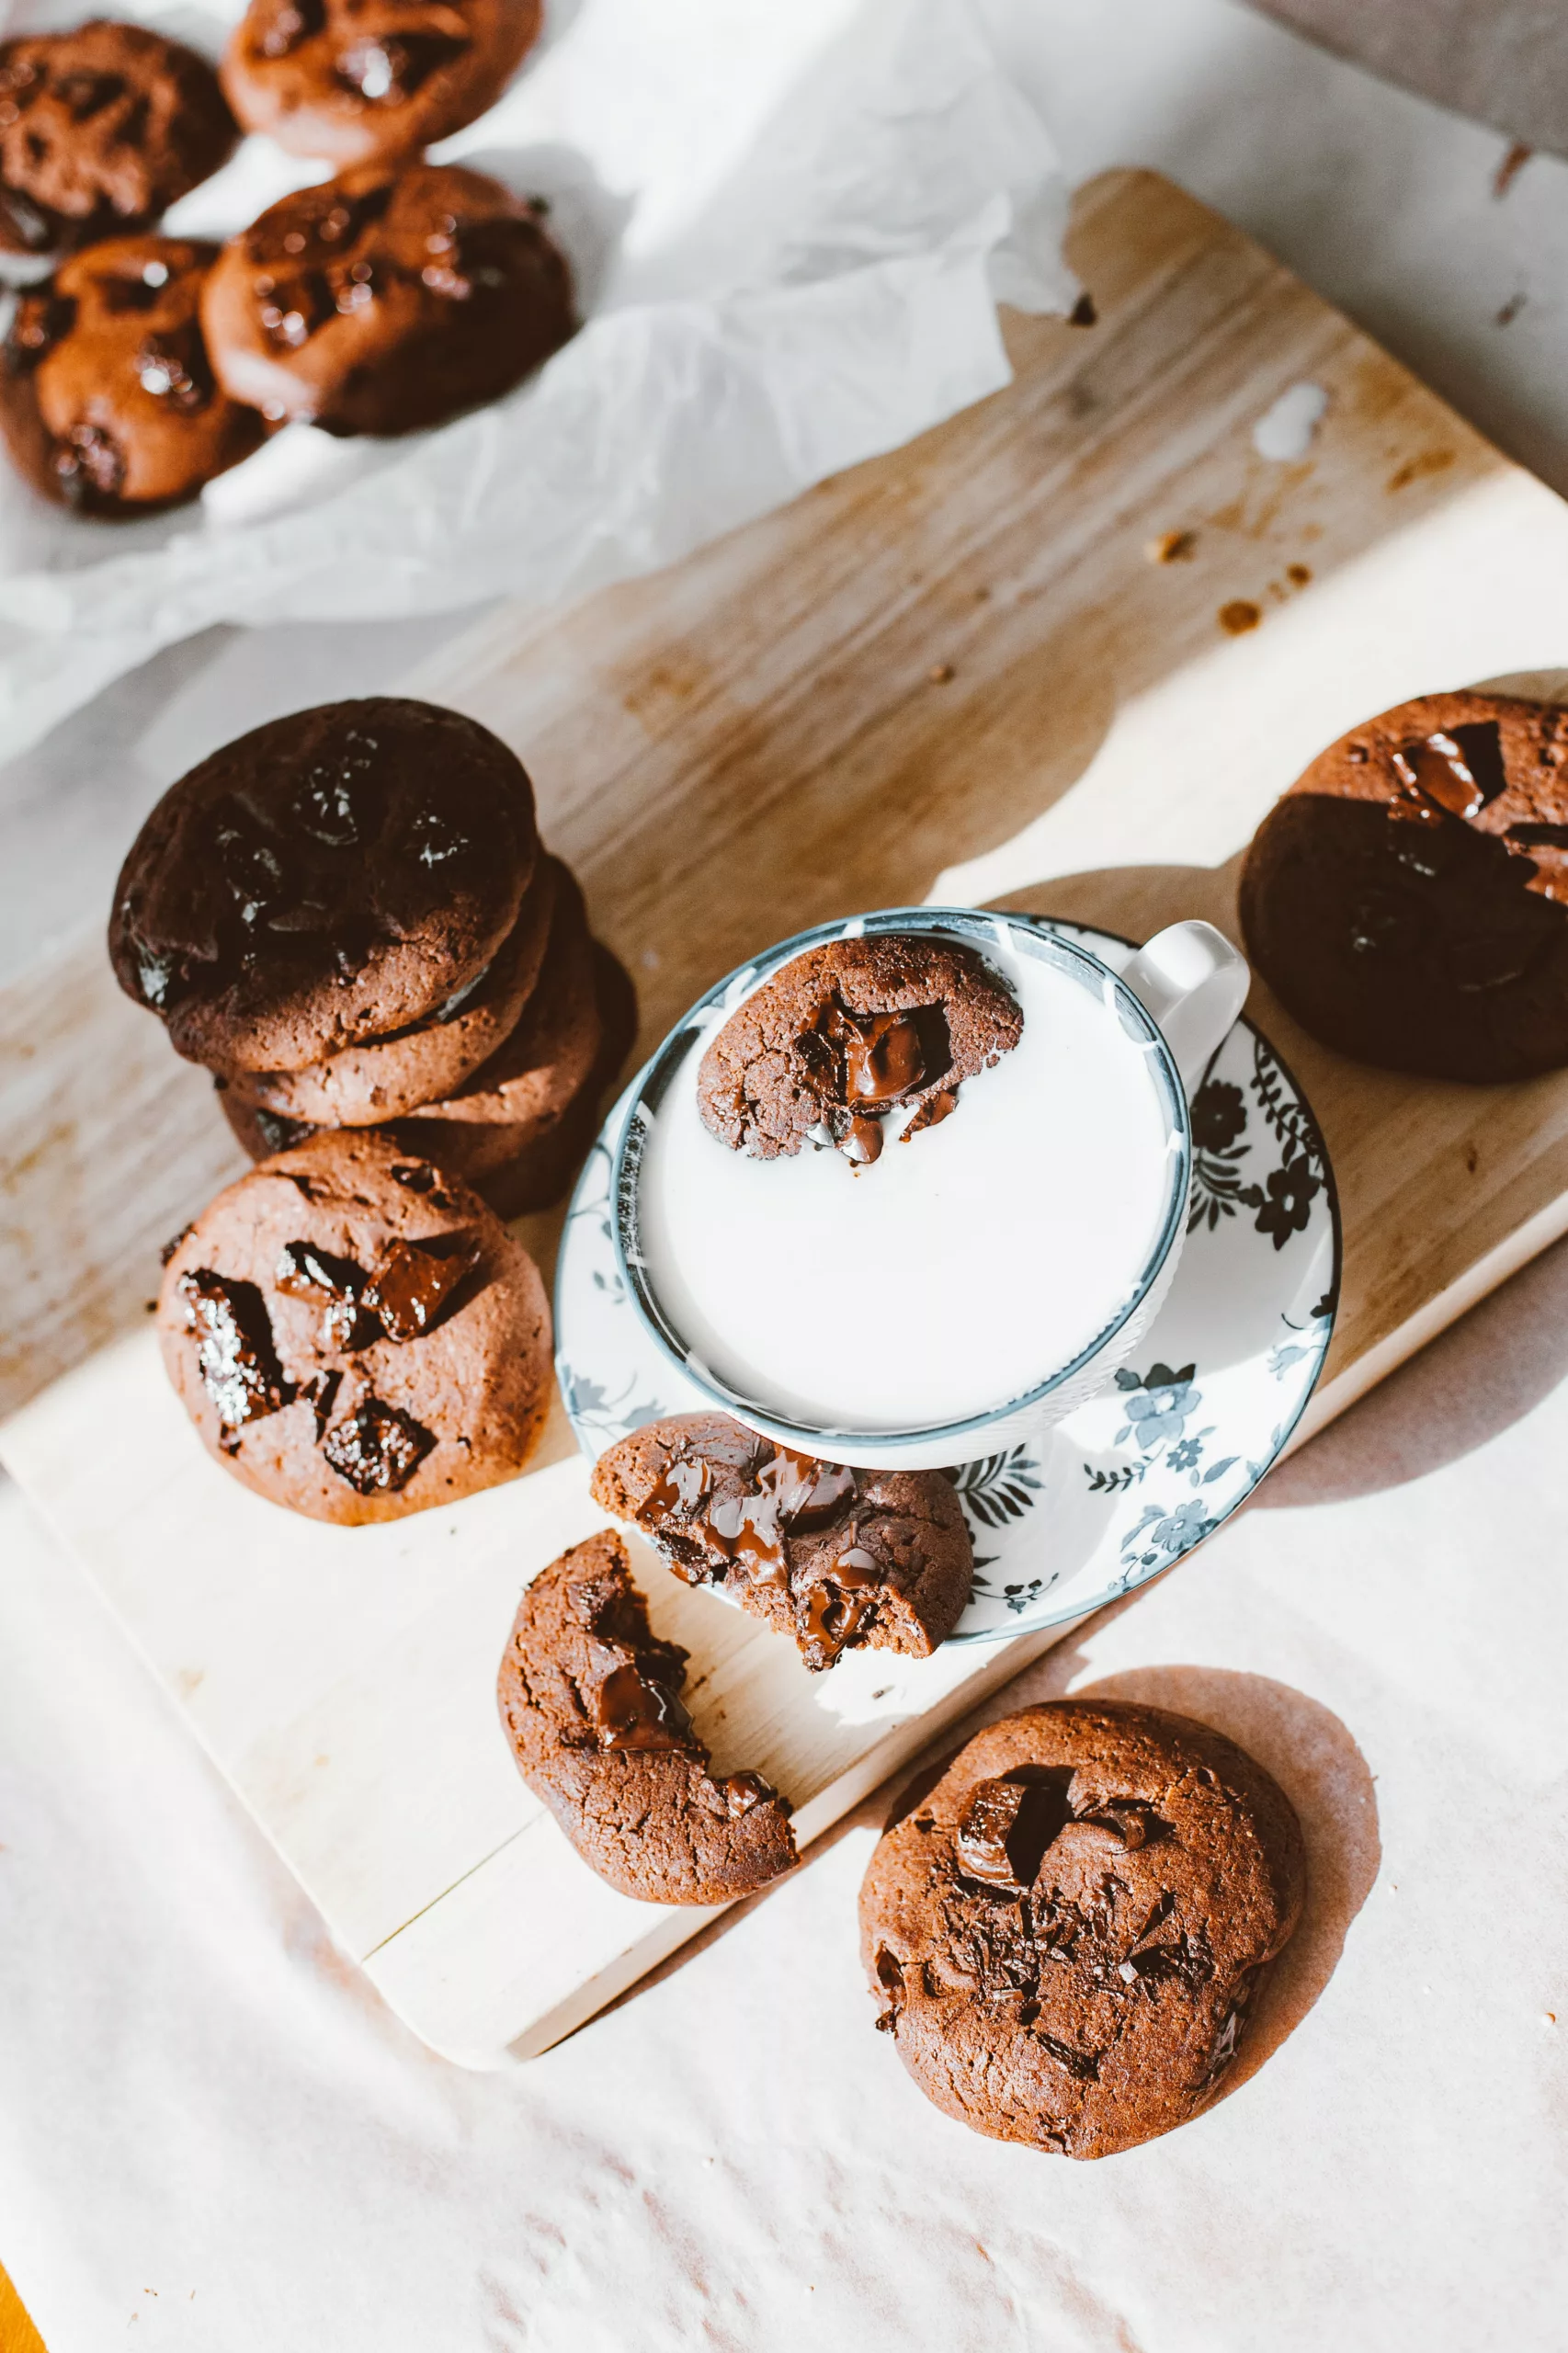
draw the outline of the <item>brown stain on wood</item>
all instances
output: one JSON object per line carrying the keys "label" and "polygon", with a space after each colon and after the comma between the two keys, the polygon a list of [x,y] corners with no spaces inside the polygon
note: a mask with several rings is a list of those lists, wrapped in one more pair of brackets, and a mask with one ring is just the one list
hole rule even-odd
{"label": "brown stain on wood", "polygon": [[[1234,229],[1152,174],[1117,173],[1077,196],[1068,257],[1095,292],[1096,331],[1007,312],[1002,323],[1017,381],[903,449],[849,471],[655,577],[611,587],[562,616],[502,607],[447,649],[410,688],[473,712],[517,746],[536,782],[546,838],[582,872],[597,927],[637,975],[645,1049],[718,974],[762,945],[835,914],[925,897],[940,870],[1004,842],[1072,788],[1098,750],[1119,706],[1212,648],[1216,628],[1210,529],[1249,541],[1263,578],[1285,579],[1307,545],[1319,579],[1361,553],[1388,527],[1377,494],[1401,470],[1400,525],[1503,463],[1426,389]],[[143,1314],[160,1244],[242,1165],[201,1074],[176,1062],[154,1021],[116,994],[95,928],[52,970],[0,991],[0,1135],[6,1139],[0,1267],[10,1313],[0,1346],[0,1411]],[[1301,378],[1330,392],[1335,426],[1315,465],[1259,470],[1244,424]],[[1144,552],[1170,515],[1190,516],[1195,550],[1152,564]],[[1257,598],[1235,597],[1226,608],[1253,628]]]}

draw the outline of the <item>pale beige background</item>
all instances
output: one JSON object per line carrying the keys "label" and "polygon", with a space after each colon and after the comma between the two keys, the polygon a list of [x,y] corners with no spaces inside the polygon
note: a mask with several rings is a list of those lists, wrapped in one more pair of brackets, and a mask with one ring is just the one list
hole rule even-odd
{"label": "pale beige background", "polygon": [[[1308,1917],[1230,2096],[1200,2124],[1127,2158],[1074,2169],[972,2139],[924,2107],[870,2024],[853,1955],[853,1898],[876,1825],[871,1807],[799,1877],[607,2018],[514,2079],[468,2077],[421,2052],[347,1969],[83,1586],[8,1493],[0,1497],[0,2249],[55,2353],[129,2344],[200,2353],[490,2353],[890,2346],[944,2353],[1301,2353],[1548,2347],[1562,2341],[1568,1927],[1562,1468],[1568,1460],[1568,1253],[1560,1248],[1272,1480],[1259,1504],[1174,1577],[1034,1671],[1023,1696],[1103,1686],[1192,1708],[1252,1745],[1290,1789],[1306,1821],[1314,1877]],[[1563,465],[1568,176],[1539,159],[1494,200],[1503,139],[1428,109],[1215,0],[993,0],[1078,173],[1115,160],[1156,161],[1234,213],[1538,465]],[[279,690],[395,677],[398,647],[229,641],[164,668],[1,785],[0,875],[16,941],[95,904],[126,799],[153,787],[132,749],[143,732],[246,720]]]}

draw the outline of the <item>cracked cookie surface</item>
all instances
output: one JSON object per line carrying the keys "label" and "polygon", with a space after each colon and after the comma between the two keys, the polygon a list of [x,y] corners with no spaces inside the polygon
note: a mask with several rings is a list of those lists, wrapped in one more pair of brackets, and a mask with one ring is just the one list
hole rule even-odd
{"label": "cracked cookie surface", "polygon": [[686,1583],[717,1585],[755,1616],[795,1640],[805,1665],[814,1672],[830,1668],[848,1648],[879,1648],[926,1657],[951,1633],[970,1597],[974,1564],[971,1540],[953,1484],[941,1472],[857,1472],[786,1449],[720,1412],[672,1416],[646,1426],[612,1446],[596,1465],[591,1493],[604,1509],[636,1527]]}
{"label": "cracked cookie surface", "polygon": [[1568,710],[1515,697],[1462,691],[1419,698],[1371,718],[1321,753],[1264,820],[1247,854],[1239,892],[1242,925],[1249,957],[1291,1014],[1317,1039],[1348,1055],[1386,1067],[1481,1084],[1516,1079],[1568,1064]]}
{"label": "cracked cookie surface", "polygon": [[220,1195],[170,1248],[160,1293],[157,1324],[165,1368],[205,1446],[237,1479],[268,1499],[315,1518],[348,1525],[400,1518],[499,1483],[521,1470],[544,1419],[551,1373],[551,1321],[544,1286],[532,1258],[466,1186],[376,1134],[327,1131],[255,1168]]}
{"label": "cracked cookie surface", "polygon": [[1229,1739],[1189,1719],[1132,1703],[1076,1701],[1029,1708],[982,1732],[882,1836],[860,1890],[861,1954],[883,2028],[919,2088],[945,2113],[987,2135],[1085,2159],[1122,2151],[1186,2121],[1212,2097],[1235,2053],[1270,1966],[1294,1930],[1304,1895],[1304,1852],[1295,1812],[1272,1779]]}
{"label": "cracked cookie surface", "polygon": [[521,1771],[586,1863],[620,1892],[651,1903],[707,1904],[727,1902],[766,1884],[790,1868],[797,1859],[787,1802],[752,1772],[716,1779],[681,1699],[687,1653],[653,1636],[620,1539],[608,1530],[574,1548],[538,1574],[525,1591],[500,1668],[497,1695],[502,1722]]}
{"label": "cracked cookie surface", "polygon": [[884,1119],[895,1109],[911,1112],[901,1141],[908,1142],[958,1108],[961,1086],[1017,1045],[1023,1026],[1017,1000],[978,954],[965,947],[912,932],[839,940],[809,950],[787,963],[733,1013],[704,1052],[696,1079],[699,1114],[710,1132],[732,1149],[763,1160],[794,1154],[809,1143],[832,1144],[862,1165],[881,1156]]}

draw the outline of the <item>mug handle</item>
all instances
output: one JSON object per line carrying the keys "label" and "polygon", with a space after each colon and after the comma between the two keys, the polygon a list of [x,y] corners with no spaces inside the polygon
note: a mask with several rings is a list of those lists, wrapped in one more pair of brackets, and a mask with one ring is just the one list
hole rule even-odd
{"label": "mug handle", "polygon": [[1213,925],[1195,918],[1168,926],[1152,938],[1120,975],[1163,1032],[1176,1065],[1184,1087],[1190,1097],[1210,1060],[1239,1016],[1250,984],[1250,969],[1240,952]]}

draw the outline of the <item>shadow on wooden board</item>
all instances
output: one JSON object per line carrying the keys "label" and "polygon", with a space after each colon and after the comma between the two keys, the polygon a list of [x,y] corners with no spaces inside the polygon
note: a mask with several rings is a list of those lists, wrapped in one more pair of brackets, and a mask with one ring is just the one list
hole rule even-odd
{"label": "shadow on wooden board", "polygon": [[[562,615],[501,608],[399,687],[468,710],[519,749],[536,782],[545,838],[581,872],[597,929],[635,973],[647,1046],[720,972],[764,945],[833,915],[926,898],[938,873],[1005,842],[1060,800],[1092,763],[1119,709],[1219,645],[1258,642],[1325,577],[1506,467],[1494,449],[1244,234],[1154,175],[1118,172],[1079,192],[1069,250],[1096,312],[1094,325],[1007,316],[1013,384],[903,448],[837,477],[662,574],[605,591]],[[0,995],[0,1414],[135,1321],[156,1285],[156,1248],[242,1165],[200,1071],[176,1063],[156,1022],[114,990],[97,920],[76,948]],[[1311,452],[1283,463],[1256,452],[1252,425],[1290,384],[1309,378],[1329,394],[1328,420]]]}

